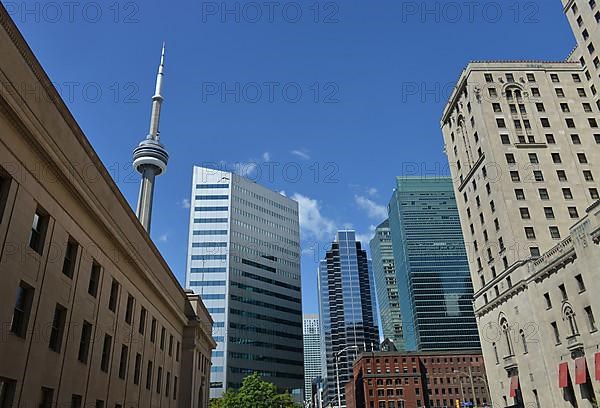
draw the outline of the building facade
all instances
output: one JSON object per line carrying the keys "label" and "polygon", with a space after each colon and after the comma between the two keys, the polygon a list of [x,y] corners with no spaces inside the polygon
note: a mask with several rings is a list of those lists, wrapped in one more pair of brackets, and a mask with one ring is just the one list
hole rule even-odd
{"label": "building facade", "polygon": [[0,187],[0,318],[3,326],[0,348],[0,403],[2,407],[64,406],[79,407],[207,407],[211,351],[215,345],[211,336],[212,319],[201,302],[195,295],[185,292],[121,193],[4,8],[0,5]]}
{"label": "building facade", "polygon": [[397,177],[397,185],[388,208],[402,318],[405,349],[412,351],[458,350],[471,350],[480,348],[477,327],[472,304],[473,290],[470,278],[468,263],[451,178]]}
{"label": "building facade", "polygon": [[319,315],[304,315],[303,321],[304,363],[304,402],[310,402],[312,398],[312,385],[315,380],[322,378],[321,347],[321,339],[319,321]]}
{"label": "building facade", "polygon": [[466,406],[489,407],[490,402],[484,360],[480,351],[418,353],[384,352],[362,353],[354,364],[352,380],[346,384],[346,398],[349,408],[445,408]]}
{"label": "building facade", "polygon": [[599,251],[593,230],[597,222],[597,211],[593,205],[599,199],[598,184],[600,145],[597,59],[593,43],[598,36],[597,25],[600,17],[595,1],[569,1],[563,3],[579,44],[568,60],[559,62],[479,62],[469,64],[462,74],[446,108],[441,122],[460,212],[462,228],[467,242],[471,275],[475,291],[475,307],[494,405],[552,407],[597,406],[598,378],[593,378],[594,350],[598,347],[594,316],[600,306],[588,292],[597,279],[592,268],[586,269],[586,262],[597,258]]}
{"label": "building facade", "polygon": [[382,329],[383,337],[393,342],[397,350],[404,350],[404,344],[402,330],[402,319],[400,309],[397,280],[394,262],[394,258],[389,220],[386,220],[375,229],[375,234],[370,243],[373,273],[376,286],[377,301]]}
{"label": "building facade", "polygon": [[217,347],[212,356],[211,397],[218,397],[227,389],[240,387],[244,377],[257,371],[283,391],[288,391],[301,401],[304,380],[303,371],[303,335],[300,268],[299,219],[297,202],[233,173],[194,166],[190,216],[186,286],[201,296],[215,322],[213,332]]}
{"label": "building facade", "polygon": [[[320,263],[318,273],[319,311],[321,334],[322,372],[325,378],[324,405],[338,406],[338,399],[341,404],[341,408],[345,406],[344,384],[352,378],[352,364],[356,355],[361,351],[377,349],[379,342],[379,332],[376,318],[374,284],[371,272],[371,263],[356,236],[355,231],[338,231],[335,240]],[[340,389],[338,394],[338,381]]]}

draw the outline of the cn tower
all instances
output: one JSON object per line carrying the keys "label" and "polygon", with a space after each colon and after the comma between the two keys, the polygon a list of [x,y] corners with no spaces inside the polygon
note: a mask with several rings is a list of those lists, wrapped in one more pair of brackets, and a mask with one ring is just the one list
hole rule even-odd
{"label": "cn tower", "polygon": [[169,156],[165,148],[160,142],[160,134],[159,125],[162,102],[163,102],[162,89],[164,74],[165,45],[163,44],[160,64],[157,76],[155,93],[152,99],[152,108],[149,135],[134,149],[133,156],[133,166],[142,176],[139,194],[136,214],[142,225],[149,234],[150,232],[153,200],[155,178],[160,175],[166,170]]}

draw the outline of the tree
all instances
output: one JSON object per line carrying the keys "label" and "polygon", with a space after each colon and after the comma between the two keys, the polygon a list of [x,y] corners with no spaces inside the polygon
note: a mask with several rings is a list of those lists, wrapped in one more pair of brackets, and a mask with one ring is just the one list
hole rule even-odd
{"label": "tree", "polygon": [[294,402],[290,394],[278,394],[276,386],[262,379],[258,373],[254,373],[243,379],[242,386],[238,391],[228,391],[219,399],[214,399],[210,401],[210,408],[299,408],[300,406]]}

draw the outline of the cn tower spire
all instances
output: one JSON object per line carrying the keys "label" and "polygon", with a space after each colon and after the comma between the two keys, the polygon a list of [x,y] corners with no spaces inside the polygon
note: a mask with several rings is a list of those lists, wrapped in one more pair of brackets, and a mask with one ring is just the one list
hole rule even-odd
{"label": "cn tower spire", "polygon": [[164,76],[165,46],[163,42],[161,58],[156,81],[155,95],[152,98],[152,107],[149,133],[133,152],[133,166],[142,176],[136,213],[143,227],[150,233],[155,177],[160,175],[166,171],[169,156],[165,148],[160,142],[160,132],[159,128],[161,108],[164,99],[162,95],[162,91]]}

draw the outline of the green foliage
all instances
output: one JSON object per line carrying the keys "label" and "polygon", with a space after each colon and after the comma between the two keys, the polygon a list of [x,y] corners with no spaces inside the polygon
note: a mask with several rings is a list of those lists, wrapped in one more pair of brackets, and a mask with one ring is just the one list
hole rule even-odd
{"label": "green foliage", "polygon": [[210,401],[209,408],[298,408],[301,406],[295,403],[290,394],[278,394],[276,386],[263,380],[257,372],[243,379],[241,388],[237,391],[228,391],[219,399],[214,399]]}

